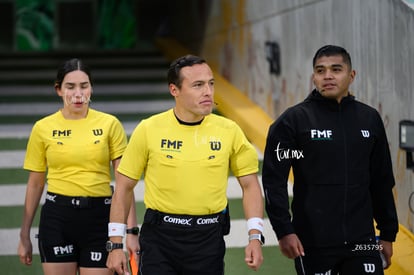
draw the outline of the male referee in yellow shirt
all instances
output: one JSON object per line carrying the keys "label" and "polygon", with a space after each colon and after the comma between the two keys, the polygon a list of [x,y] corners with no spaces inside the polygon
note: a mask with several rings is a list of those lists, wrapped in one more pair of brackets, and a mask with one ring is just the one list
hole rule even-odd
{"label": "male referee in yellow shirt", "polygon": [[225,244],[223,236],[229,232],[230,220],[228,213],[226,192],[228,183],[229,168],[237,178],[243,191],[243,204],[249,237],[249,242],[245,250],[245,260],[248,267],[256,271],[261,266],[263,259],[261,246],[264,242],[263,231],[263,199],[257,176],[258,168],[258,157],[255,149],[248,141],[240,128],[235,122],[212,113],[214,102],[214,80],[212,72],[206,61],[197,56],[187,55],[172,62],[168,71],[168,81],[170,94],[175,98],[175,107],[142,121],[133,132],[118,169],[121,175],[117,178],[108,228],[110,239],[108,243],[109,255],[106,266],[120,274],[128,274],[126,257],[119,245],[124,237],[128,213],[134,188],[143,173],[145,188],[144,201],[146,210],[139,238],[139,274],[144,275],[179,275],[215,275],[224,274],[224,264]]}

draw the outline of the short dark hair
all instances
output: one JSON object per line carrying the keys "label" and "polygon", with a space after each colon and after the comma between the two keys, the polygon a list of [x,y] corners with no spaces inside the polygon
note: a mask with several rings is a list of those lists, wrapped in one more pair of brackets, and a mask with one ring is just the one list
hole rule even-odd
{"label": "short dark hair", "polygon": [[348,65],[350,69],[352,69],[352,65],[351,58],[348,52],[342,47],[334,45],[326,45],[318,49],[313,58],[313,68],[315,67],[317,59],[324,56],[331,56],[338,55],[342,56],[344,62]]}
{"label": "short dark hair", "polygon": [[91,73],[89,67],[83,63],[83,61],[77,58],[73,58],[62,63],[60,67],[58,69],[56,78],[55,82],[55,86],[61,88],[62,83],[65,76],[70,72],[79,70],[82,71],[88,75],[90,84],[92,87],[92,82]]}
{"label": "short dark hair", "polygon": [[176,59],[172,62],[171,63],[169,68],[167,77],[168,79],[168,84],[174,84],[178,87],[180,88],[182,83],[182,78],[180,72],[182,68],[188,66],[192,66],[196,64],[202,64],[207,62],[202,58],[194,55],[186,55]]}

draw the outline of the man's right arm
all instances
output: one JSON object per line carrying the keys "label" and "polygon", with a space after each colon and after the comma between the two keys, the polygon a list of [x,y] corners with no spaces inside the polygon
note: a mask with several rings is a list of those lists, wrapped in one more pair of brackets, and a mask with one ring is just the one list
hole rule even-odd
{"label": "man's right arm", "polygon": [[291,160],[286,156],[285,152],[292,149],[292,143],[291,131],[287,129],[286,124],[279,120],[274,123],[269,129],[264,155],[262,175],[262,179],[264,190],[266,211],[273,228],[279,241],[279,246],[281,251],[286,257],[294,259],[299,256],[304,256],[304,249],[301,242],[295,232],[291,220],[289,200],[287,185],[291,166]]}
{"label": "man's right arm", "polygon": [[[110,220],[109,231],[111,231],[111,224],[121,224],[126,226],[128,214],[130,210],[134,188],[137,182],[137,180],[128,177],[122,174],[117,175],[115,190],[112,199],[110,214]],[[128,270],[128,266],[125,254],[123,249],[116,249],[109,253],[107,261],[107,267],[112,270],[113,270],[119,274],[127,274]],[[114,233],[108,232],[111,237],[109,239],[114,243],[122,243],[126,232]]]}
{"label": "man's right arm", "polygon": [[292,226],[291,219],[288,192],[288,179],[291,166],[291,160],[285,156],[285,151],[292,148],[292,144],[287,141],[291,140],[285,126],[284,127],[283,122],[278,121],[269,128],[269,130],[264,155],[262,175],[262,179],[265,199],[265,208],[273,228],[278,238],[279,239],[288,234],[294,233],[293,224]]}

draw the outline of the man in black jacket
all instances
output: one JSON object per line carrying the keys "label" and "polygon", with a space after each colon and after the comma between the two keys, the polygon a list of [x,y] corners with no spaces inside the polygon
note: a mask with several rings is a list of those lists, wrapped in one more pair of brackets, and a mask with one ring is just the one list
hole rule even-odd
{"label": "man in black jacket", "polygon": [[[279,241],[280,249],[285,256],[295,259],[295,267],[298,274],[383,274],[383,267],[388,268],[391,263],[392,249],[398,230],[398,222],[392,189],[395,184],[387,139],[382,119],[375,109],[355,100],[348,90],[357,73],[352,68],[351,59],[347,51],[339,46],[327,45],[318,50],[313,59],[313,72],[312,77],[315,88],[304,101],[286,110],[270,127],[265,151],[262,177],[265,194],[267,213]],[[292,168],[294,177],[293,198],[290,214],[287,185],[290,168]],[[380,236],[375,236],[374,219]]]}

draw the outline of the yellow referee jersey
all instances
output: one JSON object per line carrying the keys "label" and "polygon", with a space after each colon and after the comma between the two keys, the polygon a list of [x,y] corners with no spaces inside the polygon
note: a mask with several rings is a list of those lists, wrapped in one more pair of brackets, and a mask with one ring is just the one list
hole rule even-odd
{"label": "yellow referee jersey", "polygon": [[225,208],[227,203],[226,191],[228,183],[229,168],[235,176],[242,176],[258,172],[258,159],[256,150],[248,141],[239,126],[229,119],[213,114],[206,116],[200,125],[183,125],[178,122],[172,109],[165,112],[153,116],[141,122],[133,132],[118,169],[120,173],[137,180],[144,174],[145,190],[144,200],[146,207],[168,213],[177,214],[203,215],[219,212]]}
{"label": "yellow referee jersey", "polygon": [[89,109],[87,117],[79,120],[66,120],[60,111],[46,117],[38,121],[34,125],[28,142],[24,165],[24,169],[39,172],[47,172],[48,191],[67,196],[111,196],[110,184],[111,179],[110,168],[110,161],[121,156],[126,146],[127,140],[123,127],[117,118],[111,115],[91,109]]}

